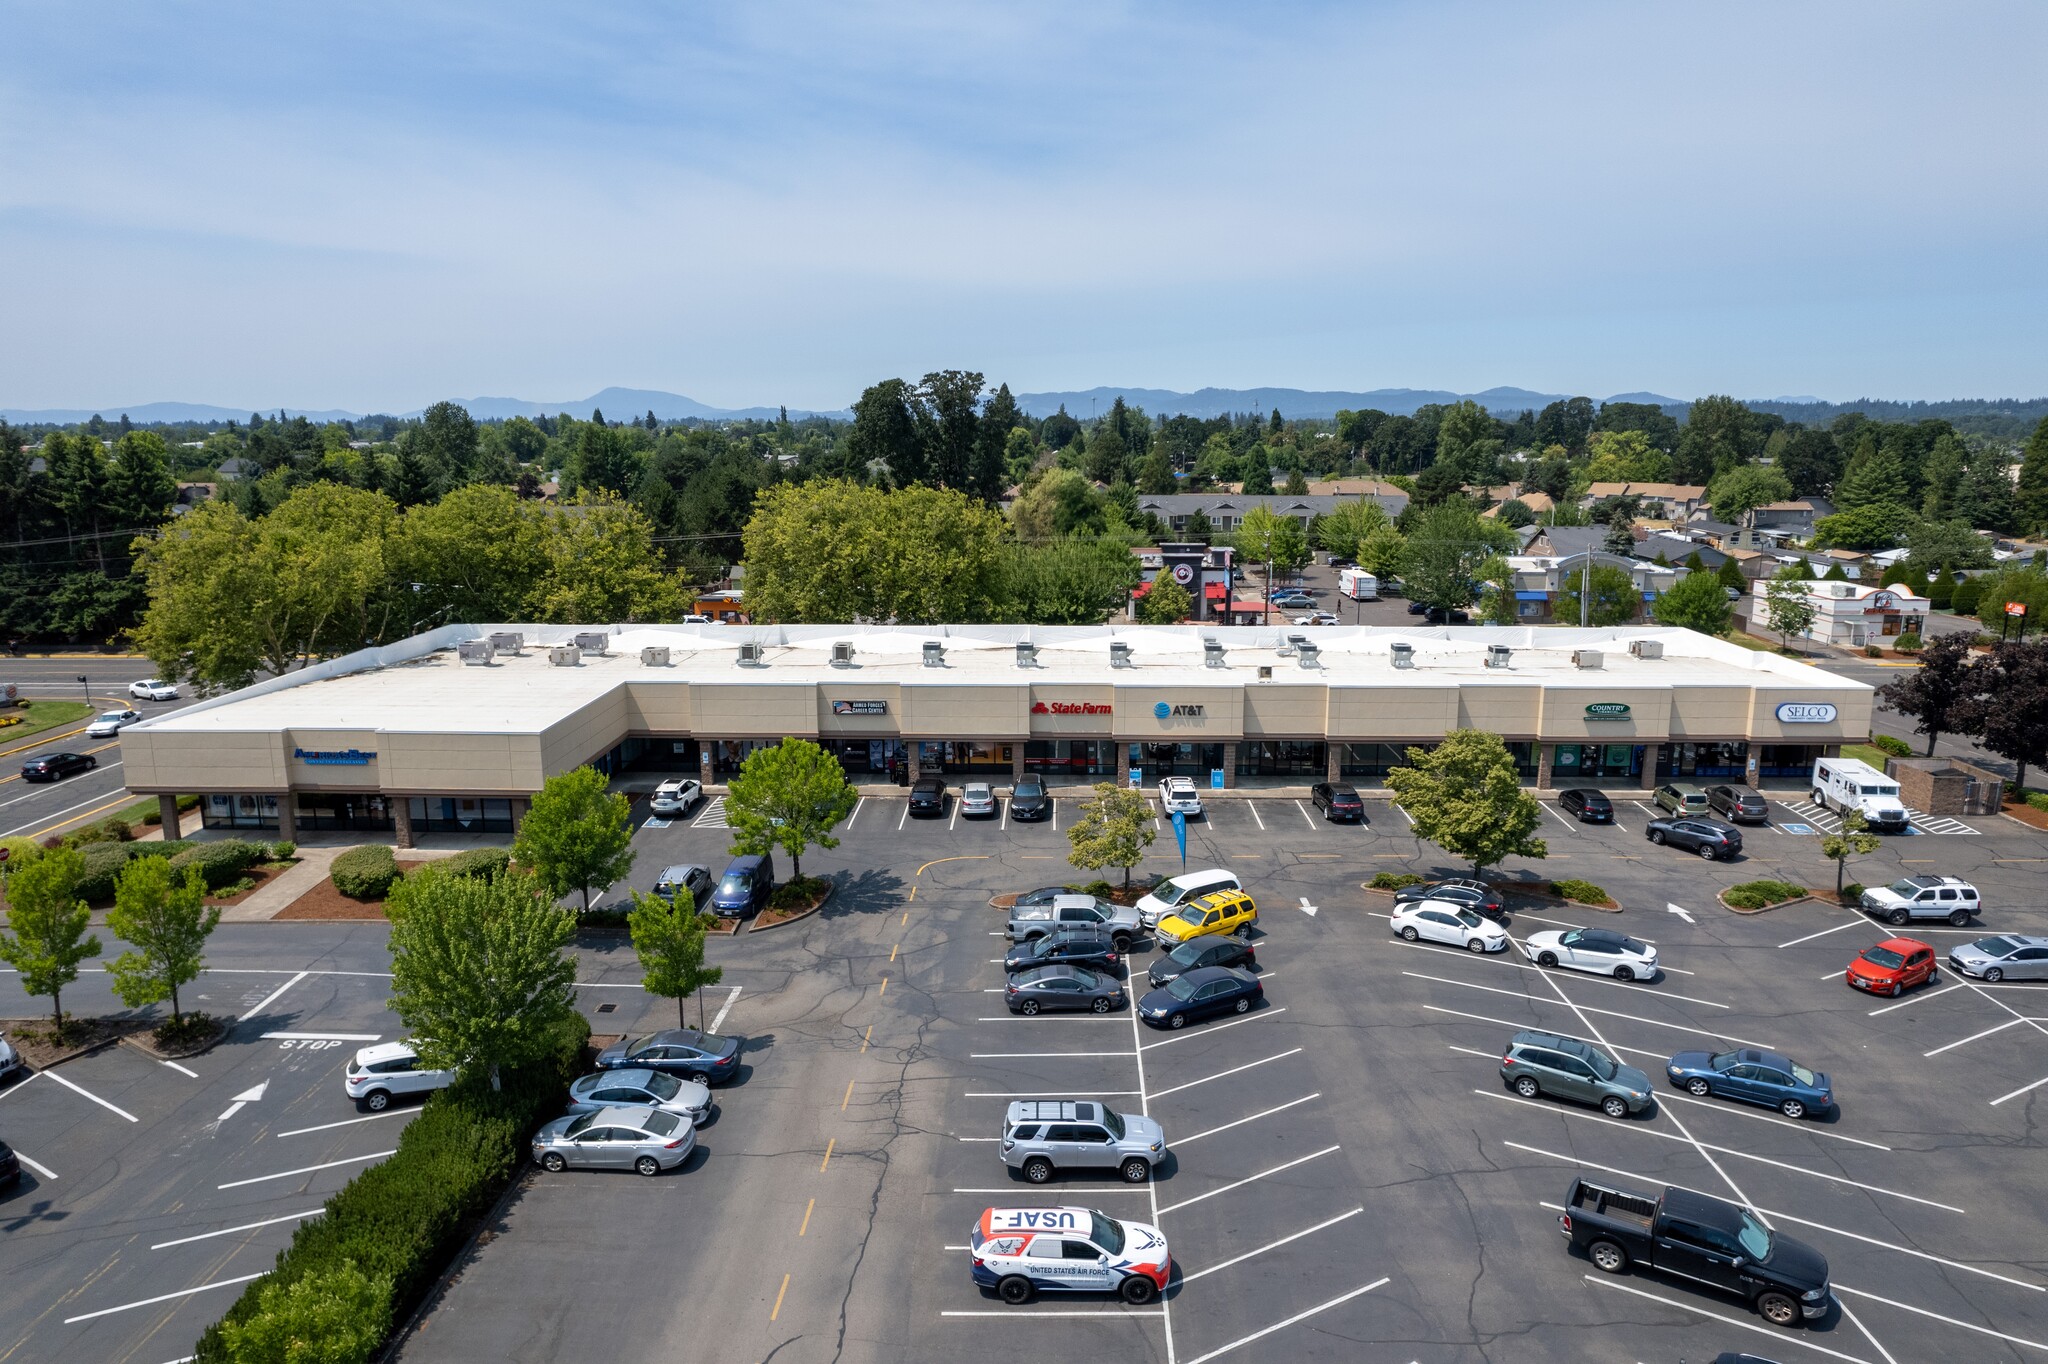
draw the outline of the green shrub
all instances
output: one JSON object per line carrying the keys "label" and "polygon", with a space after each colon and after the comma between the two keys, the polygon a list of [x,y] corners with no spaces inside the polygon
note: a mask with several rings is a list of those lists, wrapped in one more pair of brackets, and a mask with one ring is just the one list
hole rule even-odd
{"label": "green shrub", "polygon": [[17,867],[41,855],[43,849],[32,839],[16,836],[0,839],[0,848],[4,848],[8,854],[5,865]]}
{"label": "green shrub", "polygon": [[1895,650],[1899,652],[1917,652],[1924,647],[1921,635],[1916,632],[1906,632],[1898,636],[1894,645]]}
{"label": "green shrub", "polygon": [[358,1269],[353,1259],[313,1270],[288,1285],[273,1280],[262,1285],[255,1309],[244,1318],[223,1323],[222,1337],[226,1358],[238,1364],[295,1364],[312,1358],[308,1348],[316,1348],[321,1364],[365,1364],[381,1345],[390,1327],[391,1282],[367,1277]]}
{"label": "green shrub", "polygon": [[269,860],[277,862],[290,861],[296,857],[298,846],[294,841],[282,840],[268,844],[267,853]]}
{"label": "green shrub", "polygon": [[[302,1222],[269,1275],[248,1285],[242,1295],[200,1339],[193,1357],[204,1364],[269,1364],[286,1356],[244,1353],[247,1343],[267,1339],[259,1319],[276,1313],[320,1315],[321,1295],[344,1296],[360,1311],[382,1322],[402,1321],[433,1284],[526,1157],[525,1143],[539,1123],[560,1114],[569,1078],[578,1073],[590,1031],[580,1015],[564,1028],[547,1062],[504,1074],[502,1091],[492,1092],[482,1077],[467,1077],[454,1088],[437,1093],[402,1130],[396,1155],[358,1175],[326,1203],[322,1218]],[[356,1275],[385,1290],[380,1303],[353,1281]],[[370,1356],[322,1353],[306,1358],[359,1360]],[[301,1282],[313,1287],[294,1295]]]}
{"label": "green shrub", "polygon": [[1912,746],[1905,741],[1894,736],[1880,734],[1871,736],[1870,745],[1893,757],[1911,757],[1913,752]]}
{"label": "green shrub", "polygon": [[1858,901],[1865,887],[1860,883],[1850,882],[1842,888],[1841,895],[1843,902],[1850,903]]}
{"label": "green shrub", "polygon": [[1561,898],[1574,902],[1592,905],[1606,905],[1614,902],[1603,888],[1587,881],[1575,879],[1552,881],[1552,891]]}
{"label": "green shrub", "polygon": [[1760,880],[1736,885],[1723,892],[1722,897],[1730,907],[1742,909],[1758,909],[1800,898],[1807,894],[1806,887],[1797,884],[1771,880]]}
{"label": "green shrub", "polygon": [[1397,891],[1406,887],[1423,884],[1425,877],[1411,873],[1379,872],[1367,883],[1369,888],[1377,890]]}
{"label": "green shrub", "polygon": [[131,860],[129,845],[118,842],[96,842],[81,849],[85,871],[78,884],[76,895],[89,902],[112,900],[117,875]]}
{"label": "green shrub", "polygon": [[2029,792],[2025,797],[2025,803],[2035,809],[2048,812],[2048,792]]}
{"label": "green shrub", "polygon": [[134,844],[130,851],[132,857],[143,857],[150,856],[171,858],[183,852],[201,845],[195,841],[183,840],[153,840]]}
{"label": "green shrub", "polygon": [[1863,651],[1866,657],[1878,658],[1882,656],[1883,651],[1880,646],[1873,644],[1867,644]]}
{"label": "green shrub", "polygon": [[335,858],[330,875],[331,882],[342,895],[361,901],[379,901],[385,898],[399,874],[392,848],[386,845],[372,844],[349,850]]}
{"label": "green shrub", "polygon": [[1982,595],[1983,585],[1980,579],[1972,577],[1955,586],[1950,596],[1949,608],[1957,615],[1970,616],[1975,615]]}
{"label": "green shrub", "polygon": [[450,876],[492,880],[505,872],[510,862],[509,850],[502,848],[479,848],[462,852],[433,864],[441,871]]}
{"label": "green shrub", "polygon": [[193,843],[170,859],[170,868],[180,875],[187,867],[198,867],[208,890],[215,890],[241,880],[246,872],[263,856],[263,848],[238,838],[216,842]]}
{"label": "green shrub", "polygon": [[770,907],[777,910],[789,911],[807,908],[824,892],[828,884],[824,879],[816,877],[804,877],[785,882],[775,888],[770,897]]}

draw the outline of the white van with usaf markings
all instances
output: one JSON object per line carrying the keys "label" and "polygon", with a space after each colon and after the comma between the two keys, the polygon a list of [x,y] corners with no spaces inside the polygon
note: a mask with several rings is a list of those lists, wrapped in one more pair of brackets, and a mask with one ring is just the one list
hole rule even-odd
{"label": "white van with usaf markings", "polygon": [[1014,1305],[1029,1301],[1037,1291],[1117,1293],[1127,1304],[1149,1303],[1168,1284],[1172,1265],[1165,1236],[1156,1228],[1136,1222],[1122,1222],[1096,1210],[1076,1207],[1048,1208],[990,1208],[983,1213],[970,1232],[971,1275],[978,1286],[995,1289],[1003,1301]]}

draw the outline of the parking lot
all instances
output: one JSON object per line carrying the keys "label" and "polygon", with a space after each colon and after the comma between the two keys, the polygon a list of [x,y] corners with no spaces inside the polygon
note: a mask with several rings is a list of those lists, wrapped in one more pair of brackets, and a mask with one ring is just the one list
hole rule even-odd
{"label": "parking lot", "polygon": [[[1509,867],[1596,881],[1626,906],[1621,916],[1521,902],[1512,932],[1595,923],[1656,941],[1666,972],[1638,986],[1396,940],[1362,881],[1376,871],[1459,872],[1380,800],[1363,826],[1329,825],[1289,796],[1218,801],[1189,828],[1188,866],[1230,865],[1259,899],[1264,1006],[1247,1015],[1157,1033],[1128,1014],[1012,1018],[1001,1005],[1003,922],[989,895],[1068,880],[1065,798],[1052,822],[909,818],[901,797],[863,800],[837,848],[804,859],[841,883],[825,912],[786,927],[713,942],[726,978],[701,1001],[707,1021],[747,1039],[746,1065],[701,1133],[702,1154],[674,1176],[532,1175],[398,1355],[407,1360],[554,1360],[566,1349],[627,1358],[939,1359],[1033,1347],[1151,1360],[1679,1360],[1744,1348],[1775,1358],[2037,1360],[2048,1350],[2048,1285],[2036,1215],[2048,1190],[2031,1118],[2048,1093],[2048,987],[1942,980],[1894,1002],[1844,988],[1844,963],[1890,930],[1814,902],[1741,918],[1714,903],[1714,889],[1763,875],[1823,884],[1833,875],[1788,797],[1730,865],[1648,845],[1633,798],[1616,790],[1617,827],[1546,823],[1551,859]],[[383,1001],[381,927],[266,924],[223,928],[217,965],[272,974],[218,978],[250,1019],[188,1077],[122,1050],[91,1058],[40,1078],[0,1095],[0,1134],[50,1170],[1,1205],[10,1242],[34,1246],[5,1314],[0,1359],[42,1358],[58,1347],[147,1364],[173,1359],[330,1190],[391,1144],[404,1115],[364,1123],[339,1093],[343,1045],[318,1050],[264,1033],[397,1035]],[[1829,1257],[1840,1307],[1813,1327],[1781,1333],[1733,1301],[1654,1273],[1601,1276],[1558,1236],[1557,1204],[1577,1172],[1651,1192],[1667,1182],[1746,1202]],[[1656,1107],[1633,1120],[1510,1094],[1497,1079],[1501,1044],[1524,1026],[1582,1036],[1657,1076],[1677,1048],[1770,1045],[1834,1076],[1839,1112],[1805,1123],[1660,1087]],[[1170,1240],[1178,1274],[1163,1298],[1140,1309],[1088,1296],[1008,1306],[971,1284],[964,1244],[984,1207],[1067,1203],[1159,1225]],[[1029,1187],[1003,1166],[996,1140],[1010,1098],[1088,1096],[1160,1120],[1172,1154],[1149,1185],[1076,1175]],[[2039,837],[2006,821],[1978,820],[1976,834],[1897,836],[1848,872],[1864,882],[1935,870],[1969,877],[1986,893],[1984,926],[1905,929],[1940,948],[1998,929],[2045,931]],[[600,1033],[673,1026],[676,1005],[644,995],[624,938],[584,943],[582,1002]],[[723,865],[728,834],[710,809],[639,833],[638,885],[675,861]],[[1142,869],[1179,870],[1169,822]],[[267,1080],[265,1096],[226,1116],[236,1096]]]}

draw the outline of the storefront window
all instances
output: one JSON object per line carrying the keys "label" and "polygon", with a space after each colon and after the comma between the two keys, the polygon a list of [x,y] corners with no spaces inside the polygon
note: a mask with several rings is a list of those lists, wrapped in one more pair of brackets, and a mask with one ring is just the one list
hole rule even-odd
{"label": "storefront window", "polygon": [[1507,741],[1506,746],[1515,763],[1517,772],[1524,782],[1534,783],[1538,768],[1537,744],[1529,741]]}
{"label": "storefront window", "polygon": [[511,833],[513,829],[512,802],[508,799],[490,799],[459,797],[412,797],[409,802],[414,832],[461,833],[497,832]]}
{"label": "storefront window", "polygon": [[209,828],[259,828],[276,829],[279,825],[277,799],[275,795],[206,795],[201,804],[203,826]]}
{"label": "storefront window", "polygon": [[[1408,765],[1407,744],[1355,743],[1345,745],[1341,760],[1341,776],[1348,778],[1382,778],[1391,767]],[[1435,745],[1415,745],[1426,750]]]}
{"label": "storefront window", "polygon": [[1692,780],[1739,778],[1744,775],[1748,754],[1747,742],[1727,743],[1665,744],[1659,760],[1658,773],[1659,779]]}
{"label": "storefront window", "polygon": [[1306,777],[1322,781],[1327,771],[1327,745],[1320,741],[1244,741],[1238,746],[1238,771],[1241,776],[1271,776]]}
{"label": "storefront window", "polygon": [[390,800],[381,794],[299,794],[295,799],[297,827],[303,831],[390,831],[395,827]]}
{"label": "storefront window", "polygon": [[1644,746],[1629,744],[1558,744],[1553,759],[1553,784],[1559,786],[1610,779],[1633,778],[1640,775]]}
{"label": "storefront window", "polygon": [[1109,741],[1093,740],[1033,740],[1025,745],[1026,771],[1060,775],[1121,775],[1116,766],[1118,744]]}
{"label": "storefront window", "polygon": [[1203,744],[1145,743],[1128,745],[1128,765],[1142,768],[1144,781],[1149,784],[1168,776],[1188,776],[1206,787],[1210,772],[1223,766],[1223,747],[1221,743]]}
{"label": "storefront window", "polygon": [[1813,762],[1823,755],[1824,746],[1815,744],[1760,745],[1758,751],[1759,777],[1810,779]]}

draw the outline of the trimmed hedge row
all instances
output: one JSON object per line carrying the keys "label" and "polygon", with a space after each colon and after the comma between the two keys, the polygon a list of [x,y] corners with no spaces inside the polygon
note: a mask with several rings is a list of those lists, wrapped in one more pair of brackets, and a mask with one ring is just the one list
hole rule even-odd
{"label": "trimmed hedge row", "polygon": [[1551,889],[1558,896],[1568,901],[1596,906],[1602,906],[1614,903],[1608,892],[1591,882],[1577,879],[1567,879],[1552,881]]}
{"label": "trimmed hedge row", "polygon": [[[268,1333],[251,1328],[265,1312],[278,1313],[294,1285],[310,1279],[315,1286],[355,1271],[388,1292],[389,1322],[403,1323],[527,1156],[525,1144],[539,1123],[560,1113],[569,1079],[578,1072],[590,1031],[580,1016],[564,1029],[549,1060],[526,1071],[507,1073],[502,1090],[494,1094],[481,1078],[431,1096],[424,1110],[403,1128],[396,1155],[358,1175],[326,1203],[322,1218],[303,1222],[267,1277],[251,1283],[222,1319],[200,1338],[194,1358],[202,1364],[272,1364],[269,1352],[236,1347],[236,1340],[263,1339]],[[351,1341],[346,1353],[322,1354],[323,1364],[362,1364],[382,1345],[380,1341]]]}
{"label": "trimmed hedge row", "polygon": [[80,849],[86,869],[77,889],[78,896],[90,902],[112,899],[117,878],[129,861],[141,857],[167,857],[173,870],[180,873],[188,866],[198,866],[208,889],[217,889],[242,877],[256,862],[286,859],[296,854],[295,845],[288,843],[264,844],[232,839],[215,842],[175,841],[124,842],[94,842]]}
{"label": "trimmed hedge row", "polygon": [[505,872],[510,862],[510,852],[503,848],[478,848],[462,852],[433,864],[446,875],[492,880]]}
{"label": "trimmed hedge row", "polygon": [[1410,873],[1379,872],[1367,883],[1370,889],[1396,891],[1411,886],[1421,884],[1426,880],[1422,876]]}
{"label": "trimmed hedge row", "polygon": [[392,848],[381,844],[370,844],[349,850],[335,858],[329,877],[335,887],[342,895],[361,901],[378,901],[384,898],[400,875]]}
{"label": "trimmed hedge row", "polygon": [[1736,885],[1721,893],[1724,902],[1733,908],[1749,910],[1759,909],[1804,897],[1808,892],[1804,885],[1772,880],[1760,880]]}
{"label": "trimmed hedge row", "polygon": [[1911,744],[1894,736],[1883,734],[1871,736],[1870,745],[1891,756],[1904,758],[1912,756],[1913,748]]}
{"label": "trimmed hedge row", "polygon": [[197,867],[208,889],[218,889],[240,879],[257,862],[266,858],[269,852],[267,845],[249,843],[237,838],[217,842],[195,843],[171,857],[169,865],[174,873],[182,874],[185,869]]}

